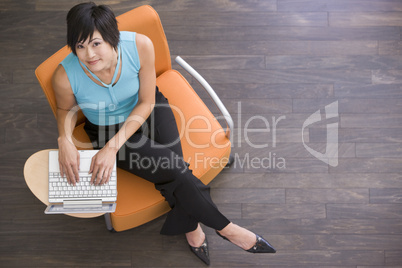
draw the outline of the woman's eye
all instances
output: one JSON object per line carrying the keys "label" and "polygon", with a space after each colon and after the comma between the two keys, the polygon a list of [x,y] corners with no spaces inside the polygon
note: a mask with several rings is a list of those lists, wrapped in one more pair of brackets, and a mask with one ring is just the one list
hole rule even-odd
{"label": "woman's eye", "polygon": [[96,42],[95,41],[94,46],[97,46],[101,44],[100,42]]}
{"label": "woman's eye", "polygon": [[83,46],[81,45],[77,45],[76,48],[79,49],[83,48]]}

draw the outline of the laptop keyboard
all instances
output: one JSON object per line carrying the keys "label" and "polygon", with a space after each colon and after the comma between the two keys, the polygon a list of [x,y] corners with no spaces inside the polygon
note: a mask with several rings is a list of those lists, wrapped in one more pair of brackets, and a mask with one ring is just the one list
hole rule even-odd
{"label": "laptop keyboard", "polygon": [[108,183],[103,185],[90,185],[91,175],[89,174],[80,174],[80,180],[75,186],[68,184],[67,179],[61,176],[59,172],[50,172],[49,175],[49,198],[90,198],[109,197],[116,196],[117,192],[117,185],[116,172],[113,172],[111,177]]}

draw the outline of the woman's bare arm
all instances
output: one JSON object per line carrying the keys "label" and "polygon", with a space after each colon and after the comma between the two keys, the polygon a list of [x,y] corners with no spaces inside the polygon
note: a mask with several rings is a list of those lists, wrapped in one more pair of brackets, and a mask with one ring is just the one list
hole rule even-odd
{"label": "woman's bare arm", "polygon": [[59,135],[58,139],[59,153],[59,163],[61,174],[62,176],[66,176],[69,183],[75,185],[79,180],[78,172],[79,168],[79,154],[72,140],[72,135],[77,119],[77,114],[75,113],[71,114],[70,110],[77,105],[69,80],[63,66],[59,65],[53,75],[52,82],[55,94],[57,106],[56,116]]}

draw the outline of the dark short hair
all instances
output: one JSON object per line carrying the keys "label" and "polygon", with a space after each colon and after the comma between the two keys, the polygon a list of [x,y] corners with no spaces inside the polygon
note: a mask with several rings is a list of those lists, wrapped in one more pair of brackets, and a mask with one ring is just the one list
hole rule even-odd
{"label": "dark short hair", "polygon": [[77,43],[84,42],[88,37],[91,39],[95,30],[99,31],[104,41],[110,44],[116,50],[120,40],[120,34],[118,29],[116,17],[110,7],[103,5],[97,5],[92,2],[87,3],[81,3],[71,8],[67,15],[67,44],[76,56],[76,47]]}

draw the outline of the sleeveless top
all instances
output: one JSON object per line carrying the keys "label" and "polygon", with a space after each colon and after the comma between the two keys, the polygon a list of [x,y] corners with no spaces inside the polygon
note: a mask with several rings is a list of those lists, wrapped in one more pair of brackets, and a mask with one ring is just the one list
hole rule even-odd
{"label": "sleeveless top", "polygon": [[[99,80],[82,62],[81,66],[78,57],[71,52],[61,63],[66,72],[77,103],[88,120],[95,125],[111,125],[120,123],[125,121],[137,103],[138,99],[140,62],[135,40],[136,33],[132,32],[120,32],[120,42],[118,46],[118,60],[117,67],[122,62],[121,67],[121,73],[118,81],[113,87],[119,68],[116,68],[112,82],[108,85]],[[82,67],[83,66],[90,72],[92,76],[103,84],[103,86],[97,84],[87,76]]]}

